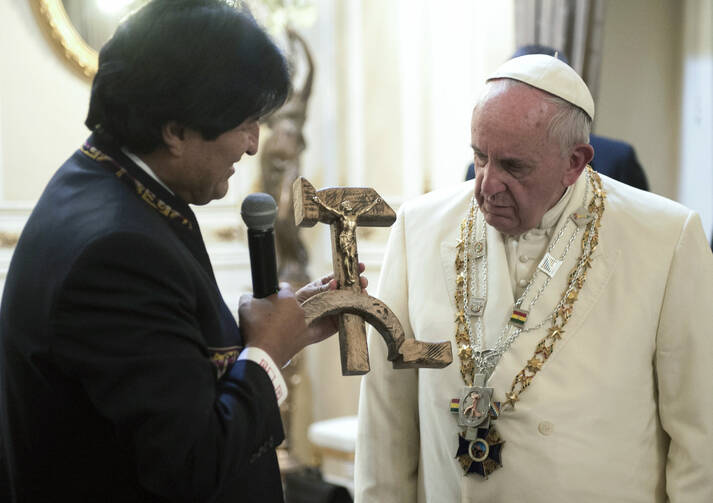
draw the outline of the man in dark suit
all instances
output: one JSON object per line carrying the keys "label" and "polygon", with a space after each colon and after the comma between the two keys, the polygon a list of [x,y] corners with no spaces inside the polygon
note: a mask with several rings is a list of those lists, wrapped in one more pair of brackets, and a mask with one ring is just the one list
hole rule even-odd
{"label": "man in dark suit", "polygon": [[592,134],[590,137],[590,143],[594,149],[595,153],[594,158],[590,163],[593,168],[599,172],[605,175],[634,187],[644,190],[649,190],[648,182],[645,174],[638,160],[634,149],[630,144],[620,141]]}
{"label": "man in dark suit", "polygon": [[94,133],[53,176],[24,228],[9,269],[0,314],[0,407],[1,467],[9,479],[12,494],[2,501],[225,501],[270,502],[283,500],[275,450],[284,437],[277,404],[287,393],[279,369],[302,348],[334,332],[332,321],[307,328],[298,301],[335,284],[327,277],[294,294],[287,288],[266,299],[242,298],[239,311],[240,329],[220,295],[198,224],[189,204],[204,204],[225,195],[235,164],[244,154],[255,155],[258,145],[258,119],[283,104],[290,84],[284,57],[249,15],[222,0],[153,0],[123,23],[101,51],[86,124]]}
{"label": "man in dark suit", "polygon": [[[634,149],[630,144],[617,140],[590,134],[590,143],[594,149],[594,157],[590,164],[596,170],[605,175],[634,187],[644,190],[650,190],[647,178],[638,160]],[[569,65],[567,58],[561,52],[549,47],[537,44],[519,47],[511,58],[513,58],[529,54],[545,54],[556,57]],[[473,162],[467,167],[466,180],[471,180],[474,176]]]}

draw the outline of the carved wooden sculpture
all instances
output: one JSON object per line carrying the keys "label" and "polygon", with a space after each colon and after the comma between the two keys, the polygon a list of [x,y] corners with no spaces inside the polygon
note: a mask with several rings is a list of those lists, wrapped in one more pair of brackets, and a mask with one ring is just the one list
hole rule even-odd
{"label": "carved wooden sculpture", "polygon": [[275,225],[275,241],[278,263],[278,277],[296,287],[303,285],[311,279],[307,273],[308,253],[294,225],[292,194],[292,185],[300,174],[301,156],[307,145],[303,132],[307,114],[307,107],[311,94],[315,68],[311,52],[305,40],[293,29],[287,28],[287,34],[290,48],[289,55],[290,65],[295,73],[297,67],[304,66],[306,73],[301,87],[297,82],[293,82],[294,87],[287,102],[265,120],[271,134],[261,147],[261,158],[262,190],[270,194],[278,203],[278,213]]}
{"label": "carved wooden sculpture", "polygon": [[301,305],[305,309],[308,324],[323,316],[339,315],[339,336],[343,375],[362,375],[370,370],[364,321],[370,322],[382,336],[388,347],[388,358],[395,368],[443,368],[452,362],[451,342],[428,343],[406,338],[399,321],[390,309],[380,300],[362,293],[358,279],[358,259],[356,239],[356,226],[390,226],[397,218],[392,208],[371,188],[340,187],[323,189],[318,192],[305,178],[301,177],[294,182],[293,191],[295,222],[300,227],[310,227],[320,222],[330,224],[334,273],[338,290],[317,294]]}

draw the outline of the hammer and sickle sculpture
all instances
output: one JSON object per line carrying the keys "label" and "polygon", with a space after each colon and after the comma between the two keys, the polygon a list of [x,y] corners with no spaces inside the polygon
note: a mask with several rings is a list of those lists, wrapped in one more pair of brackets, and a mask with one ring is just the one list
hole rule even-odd
{"label": "hammer and sickle sculpture", "polygon": [[370,370],[364,321],[370,323],[382,336],[388,348],[387,357],[395,369],[410,368],[443,368],[452,362],[451,342],[431,343],[418,341],[411,337],[407,338],[398,319],[388,307],[378,299],[362,293],[358,279],[358,262],[356,232],[357,226],[370,226],[389,227],[396,219],[395,211],[371,188],[339,187],[316,190],[303,176],[293,183],[293,194],[295,222],[297,226],[311,227],[320,222],[330,225],[334,274],[337,284],[337,290],[314,295],[302,304],[306,317],[307,324],[326,316],[338,315],[342,375],[362,375]]}

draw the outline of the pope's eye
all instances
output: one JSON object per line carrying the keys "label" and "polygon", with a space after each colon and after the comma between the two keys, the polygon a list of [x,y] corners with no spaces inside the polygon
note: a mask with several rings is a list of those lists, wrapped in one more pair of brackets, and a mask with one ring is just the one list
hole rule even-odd
{"label": "pope's eye", "polygon": [[503,162],[503,167],[512,177],[516,179],[520,179],[524,177],[531,171],[528,166],[516,161]]}

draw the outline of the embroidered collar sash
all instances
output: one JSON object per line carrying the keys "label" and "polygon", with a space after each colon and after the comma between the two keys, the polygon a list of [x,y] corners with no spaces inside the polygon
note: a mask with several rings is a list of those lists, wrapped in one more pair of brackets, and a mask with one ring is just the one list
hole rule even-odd
{"label": "embroidered collar sash", "polygon": [[117,179],[126,184],[147,207],[161,215],[199,263],[217,287],[215,277],[196,217],[188,205],[179,198],[168,191],[123,153],[120,148],[108,140],[93,133],[80,148],[79,152],[94,161],[100,166],[114,173]]}

